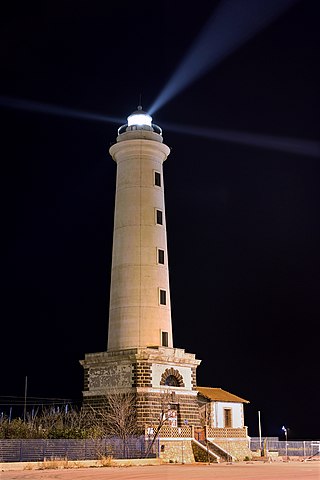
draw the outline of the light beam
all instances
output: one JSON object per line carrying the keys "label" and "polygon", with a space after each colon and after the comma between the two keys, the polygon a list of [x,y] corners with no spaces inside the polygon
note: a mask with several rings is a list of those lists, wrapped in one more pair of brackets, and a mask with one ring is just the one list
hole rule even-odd
{"label": "light beam", "polygon": [[76,110],[74,109],[38,102],[1,96],[0,99],[0,106],[5,108],[28,111],[53,115],[64,117],[68,117],[76,119],[80,119],[99,122],[120,124],[124,122],[124,119],[117,117],[110,116],[99,114]]}
{"label": "light beam", "polygon": [[215,10],[188,53],[185,57],[148,111],[151,115],[196,80],[253,37],[257,33],[267,26],[298,0],[224,0]]}
{"label": "light beam", "polygon": [[223,141],[246,145],[256,147],[286,152],[297,155],[302,155],[319,158],[320,156],[320,142],[311,140],[297,139],[285,137],[280,137],[263,134],[258,134],[247,132],[243,132],[211,128],[206,128],[191,126],[179,125],[161,122],[162,127],[167,130],[173,131],[177,133],[197,136],[215,140]]}
{"label": "light beam", "polygon": [[[215,140],[230,142],[256,147],[288,152],[289,153],[320,158],[320,143],[312,140],[296,139],[244,132],[182,125],[161,122],[163,128],[180,134],[197,136]],[[114,123],[118,125],[124,122],[123,118],[109,116],[76,110],[59,106],[21,99],[15,99],[7,97],[0,97],[0,106],[6,108],[22,110],[84,120]]]}

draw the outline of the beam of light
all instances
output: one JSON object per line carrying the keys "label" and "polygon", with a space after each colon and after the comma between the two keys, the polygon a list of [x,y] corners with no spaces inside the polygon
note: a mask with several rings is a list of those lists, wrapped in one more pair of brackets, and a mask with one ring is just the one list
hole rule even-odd
{"label": "beam of light", "polygon": [[106,123],[106,122],[118,124],[124,123],[124,120],[118,117],[107,116],[105,115],[76,110],[59,106],[39,102],[0,96],[0,106],[5,108],[28,111],[64,117],[68,117],[76,119],[81,119],[91,121],[102,122]]}
{"label": "beam of light", "polygon": [[257,33],[267,26],[287,9],[299,0],[224,0],[215,10],[188,53],[180,64],[151,107],[148,111],[151,115],[196,80],[249,40]]}
{"label": "beam of light", "polygon": [[[197,136],[217,140],[282,151],[297,154],[315,157],[320,157],[320,142],[309,140],[287,138],[270,136],[266,135],[217,129],[213,129],[193,126],[185,126],[162,122],[163,128],[180,134]],[[120,124],[124,123],[123,118],[109,116],[87,112],[80,111],[58,106],[20,99],[16,99],[0,96],[0,107],[15,109],[60,116],[92,121],[105,122]]]}
{"label": "beam of light", "polygon": [[186,135],[193,135],[216,140],[229,142],[262,148],[286,152],[298,155],[302,155],[320,158],[320,142],[309,140],[288,138],[286,137],[278,137],[269,135],[218,129],[204,128],[189,126],[185,126],[163,123],[162,121],[162,127],[165,129]]}

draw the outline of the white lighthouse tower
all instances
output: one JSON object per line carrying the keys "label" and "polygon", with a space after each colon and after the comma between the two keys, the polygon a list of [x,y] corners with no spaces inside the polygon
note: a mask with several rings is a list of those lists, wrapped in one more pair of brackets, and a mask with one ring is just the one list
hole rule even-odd
{"label": "white lighthouse tower", "polygon": [[141,428],[154,423],[160,416],[162,395],[171,395],[170,409],[175,412],[176,425],[198,425],[200,421],[196,385],[196,369],[200,362],[194,355],[173,346],[169,278],[164,190],[163,164],[171,150],[163,142],[162,129],[151,122],[152,118],[140,107],[128,117],[128,123],[119,128],[116,143],[111,146],[109,152],[117,165],[117,171],[112,262],[107,351],[86,354],[85,359],[80,361],[84,369],[84,403],[99,404],[100,400],[111,392],[130,392],[136,395],[137,422]]}
{"label": "white lighthouse tower", "polygon": [[164,145],[160,128],[152,124],[152,118],[140,107],[128,117],[128,124],[120,128],[117,143],[110,148],[110,154],[117,164],[117,173],[111,282],[108,345],[108,352],[138,347],[159,346],[172,347],[172,334],[167,247],[163,171],[163,164],[170,152],[169,146]]}

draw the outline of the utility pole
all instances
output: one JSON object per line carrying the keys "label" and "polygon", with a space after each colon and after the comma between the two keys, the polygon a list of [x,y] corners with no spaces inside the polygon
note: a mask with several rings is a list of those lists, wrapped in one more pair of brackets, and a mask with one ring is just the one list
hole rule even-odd
{"label": "utility pole", "polygon": [[27,375],[25,378],[25,385],[24,402],[24,415],[23,417],[25,423],[26,417],[26,410],[27,394]]}

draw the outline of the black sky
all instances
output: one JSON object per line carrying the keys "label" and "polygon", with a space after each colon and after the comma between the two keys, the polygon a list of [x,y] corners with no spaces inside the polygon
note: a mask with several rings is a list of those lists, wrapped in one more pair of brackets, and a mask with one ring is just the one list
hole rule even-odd
{"label": "black sky", "polygon": [[[319,141],[319,1],[305,0],[296,3],[275,21],[152,115],[155,123],[163,127],[164,142],[172,149],[164,168],[174,345],[196,355],[203,362],[198,369],[198,385],[220,387],[249,400],[245,419],[252,437],[258,434],[258,410],[261,414],[262,435],[281,436],[281,425],[288,427],[291,438],[319,438],[319,384],[320,252],[320,158],[180,134],[164,129],[166,123],[255,133]],[[1,294],[0,403],[6,404],[5,396],[23,397],[27,375],[29,396],[80,399],[83,380],[79,361],[86,353],[106,350],[116,164],[108,154],[109,144],[115,141],[118,124],[93,122],[4,107],[2,101],[1,115],[2,217]],[[2,8],[0,41],[1,97],[27,100],[119,117],[125,119],[138,105],[140,92],[144,109],[154,101],[192,45],[219,1],[183,2],[146,2],[53,1],[9,2]]]}

